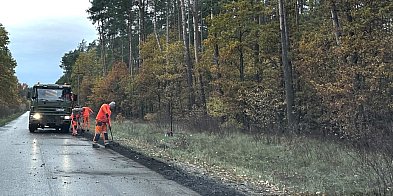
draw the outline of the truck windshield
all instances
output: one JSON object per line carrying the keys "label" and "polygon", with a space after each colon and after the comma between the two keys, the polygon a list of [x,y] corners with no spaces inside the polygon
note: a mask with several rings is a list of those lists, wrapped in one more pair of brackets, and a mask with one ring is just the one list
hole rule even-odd
{"label": "truck windshield", "polygon": [[41,88],[37,88],[36,94],[38,99],[44,99],[49,101],[52,100],[70,100],[71,97],[69,89],[55,89]]}

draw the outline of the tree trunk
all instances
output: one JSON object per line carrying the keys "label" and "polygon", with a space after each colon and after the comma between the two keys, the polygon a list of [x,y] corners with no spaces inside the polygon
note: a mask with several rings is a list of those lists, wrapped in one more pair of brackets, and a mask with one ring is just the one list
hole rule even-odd
{"label": "tree trunk", "polygon": [[[170,0],[167,0],[166,17],[166,50],[168,51],[169,45],[169,36],[170,38],[169,32],[170,34],[169,29],[170,24],[169,20],[171,12],[170,11]],[[169,67],[169,65],[168,53],[167,51],[166,53],[166,62]]]}
{"label": "tree trunk", "polygon": [[[199,35],[199,22],[198,11],[199,13],[198,6],[198,0],[193,0],[192,10],[194,29],[194,52],[195,64],[197,65],[199,62],[199,55],[201,51],[201,46],[200,48],[201,43]],[[207,109],[206,106],[206,99],[205,86],[203,78],[204,74],[204,71],[200,69],[199,72],[199,79],[201,95],[200,96],[202,107],[204,111],[205,113]]]}
{"label": "tree trunk", "polygon": [[[145,5],[144,0],[138,0],[139,16],[138,24],[139,26],[139,48],[143,45],[144,41],[145,41],[144,34],[144,23],[145,9]],[[137,67],[139,68],[141,65],[143,61],[143,59],[141,57],[141,50],[139,49],[138,61],[138,63]]]}
{"label": "tree trunk", "polygon": [[282,56],[282,60],[284,73],[285,87],[286,96],[287,114],[288,130],[292,132],[295,130],[295,125],[294,104],[294,93],[292,75],[292,70],[288,57],[288,46],[289,44],[288,39],[287,28],[284,4],[285,4],[285,0],[279,0],[279,6],[280,26],[281,38]]}
{"label": "tree trunk", "polygon": [[[220,80],[222,76],[221,74],[219,57],[219,47],[217,43],[214,43],[214,54],[213,59],[214,63],[216,66],[218,71],[217,72],[217,78],[218,82]],[[216,87],[216,91],[217,91],[219,95],[223,95],[224,93],[222,87],[220,83],[218,83]],[[213,6],[211,3],[211,10],[210,17],[212,21],[213,19],[214,14],[213,11]],[[215,33],[214,35],[215,39],[217,37],[217,33]],[[211,2],[212,4],[212,1]]]}
{"label": "tree trunk", "polygon": [[[192,26],[191,28],[191,19],[192,15],[191,17],[190,15],[192,11],[187,10],[186,14],[187,18],[186,20],[188,32],[189,48],[190,46],[190,45],[193,41],[192,37],[194,32],[193,32],[194,30]],[[190,0],[187,0],[186,4],[189,9],[192,9],[190,2]],[[190,55],[191,57],[191,52]]]}
{"label": "tree trunk", "polygon": [[336,44],[339,45],[340,45],[340,40],[341,32],[339,22],[337,11],[336,4],[335,0],[331,0],[331,11],[332,19],[334,30],[334,32],[336,40]]}
{"label": "tree trunk", "polygon": [[153,29],[157,44],[159,48],[160,52],[162,52],[162,48],[161,45],[157,31],[156,22],[157,24],[156,8],[156,1],[154,1],[154,11],[153,16],[154,14],[153,23]]}
{"label": "tree trunk", "polygon": [[[214,63],[216,66],[218,70],[217,73],[217,80],[219,81],[222,77],[220,66],[219,55],[219,47],[217,43],[215,43],[214,46]],[[219,94],[222,95],[224,94],[223,90],[221,86],[221,83],[218,83],[217,89],[216,89]]]}
{"label": "tree trunk", "polygon": [[192,108],[195,103],[195,97],[193,87],[193,66],[191,61],[190,54],[189,41],[187,32],[186,15],[185,4],[185,0],[180,0],[181,5],[182,25],[183,42],[184,54],[184,62],[186,66],[187,76],[188,94],[189,98],[188,109],[192,111]]}
{"label": "tree trunk", "polygon": [[129,13],[127,25],[128,35],[127,34],[128,38],[129,55],[129,63],[128,61],[129,66],[129,70],[131,78],[133,78],[133,65],[132,44],[132,10],[128,10],[128,15]]}
{"label": "tree trunk", "polygon": [[193,0],[192,11],[193,18],[194,30],[194,53],[196,65],[199,61],[200,43],[199,30],[198,26],[199,26],[198,8],[198,0]]}
{"label": "tree trunk", "polygon": [[[259,53],[260,47],[257,41],[256,41],[253,48],[254,52],[253,51],[254,64],[255,65],[253,65],[256,70],[255,77],[256,82],[261,82],[262,78],[261,80],[262,75],[260,72],[261,69],[259,69],[260,60],[259,59],[260,51]],[[254,21],[258,26],[261,25],[261,19],[262,19],[260,15],[256,15],[254,18]],[[258,40],[259,38],[259,33],[258,29],[255,33],[255,39]],[[259,3],[259,0],[256,0],[255,3]]]}
{"label": "tree trunk", "polygon": [[[244,68],[245,70],[244,61],[244,53],[243,48],[242,46],[238,46],[239,56],[239,70],[240,80],[242,83],[245,79]],[[242,44],[242,34],[243,36],[242,32],[239,32],[239,43]]]}
{"label": "tree trunk", "polygon": [[100,43],[101,47],[100,56],[101,56],[102,70],[103,68],[102,72],[103,76],[105,76],[107,72],[105,58],[105,42],[104,27],[103,22],[101,19],[98,23],[99,27],[98,27]]}
{"label": "tree trunk", "polygon": [[295,10],[294,8],[295,19],[296,29],[300,28],[299,27],[300,22],[298,21],[300,21],[299,16],[300,15],[299,12],[299,1],[297,0],[295,2]]}
{"label": "tree trunk", "polygon": [[302,14],[304,13],[304,0],[300,0],[298,1],[299,13]]}
{"label": "tree trunk", "polygon": [[178,40],[182,40],[182,16],[181,5],[180,0],[176,0],[176,8],[178,9],[177,12],[177,18],[178,34]]}

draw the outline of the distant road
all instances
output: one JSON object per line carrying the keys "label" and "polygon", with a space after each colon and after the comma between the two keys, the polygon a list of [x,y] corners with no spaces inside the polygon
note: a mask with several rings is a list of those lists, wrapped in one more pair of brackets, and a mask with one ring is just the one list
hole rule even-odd
{"label": "distant road", "polygon": [[185,195],[190,196],[199,194],[173,181],[167,180],[160,175],[133,161],[109,149],[102,148],[94,149],[91,146],[91,141],[78,137],[72,137],[71,134],[61,134],[47,130],[39,130],[35,133],[30,133],[28,129],[28,117],[29,113],[27,112],[17,119],[6,125],[0,128],[0,144],[2,149],[0,151],[0,163],[1,167],[0,184],[1,195],[87,195],[122,195],[145,196],[168,196]]}

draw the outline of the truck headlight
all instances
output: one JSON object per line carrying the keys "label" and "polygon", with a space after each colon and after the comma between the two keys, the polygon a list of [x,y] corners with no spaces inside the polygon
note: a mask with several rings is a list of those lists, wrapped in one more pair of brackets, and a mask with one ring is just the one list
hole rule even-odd
{"label": "truck headlight", "polygon": [[35,119],[38,120],[42,118],[42,115],[40,113],[36,113],[32,116],[34,120]]}
{"label": "truck headlight", "polygon": [[69,120],[70,118],[70,116],[64,116],[65,121],[66,120]]}

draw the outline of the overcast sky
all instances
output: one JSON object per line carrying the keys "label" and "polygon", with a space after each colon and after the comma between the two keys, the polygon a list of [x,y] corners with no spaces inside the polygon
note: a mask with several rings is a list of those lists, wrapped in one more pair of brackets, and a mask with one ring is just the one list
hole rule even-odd
{"label": "overcast sky", "polygon": [[97,33],[90,20],[87,19],[88,15],[86,11],[90,6],[89,0],[0,0],[0,22],[9,34],[10,41],[9,48],[13,57],[17,61],[16,75],[20,83],[26,83],[31,86],[38,82],[45,83],[55,83],[63,74],[63,70],[59,67],[61,58],[66,53],[77,48],[78,44],[84,40],[89,43],[97,38]]}

